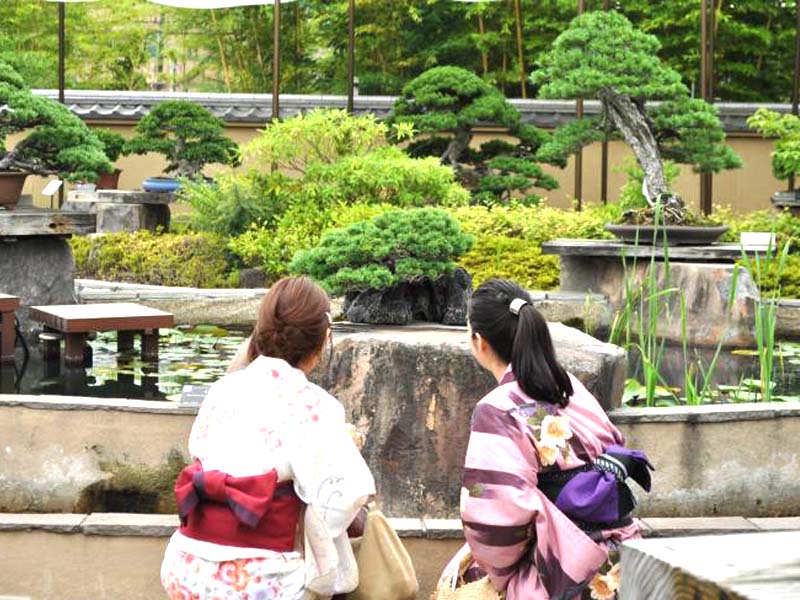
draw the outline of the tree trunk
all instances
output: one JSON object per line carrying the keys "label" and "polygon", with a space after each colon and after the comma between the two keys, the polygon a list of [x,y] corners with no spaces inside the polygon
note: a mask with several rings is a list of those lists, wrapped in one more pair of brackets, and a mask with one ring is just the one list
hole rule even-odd
{"label": "tree trunk", "polygon": [[449,164],[455,168],[458,166],[459,160],[464,151],[468,148],[471,137],[471,133],[470,129],[457,129],[455,134],[441,158],[442,164]]}
{"label": "tree trunk", "polygon": [[652,205],[654,201],[669,194],[668,186],[664,172],[661,158],[657,143],[643,115],[637,108],[630,98],[617,92],[611,88],[605,88],[600,92],[599,97],[607,113],[626,141],[631,147],[638,161],[644,172],[644,178],[646,185],[648,202]]}

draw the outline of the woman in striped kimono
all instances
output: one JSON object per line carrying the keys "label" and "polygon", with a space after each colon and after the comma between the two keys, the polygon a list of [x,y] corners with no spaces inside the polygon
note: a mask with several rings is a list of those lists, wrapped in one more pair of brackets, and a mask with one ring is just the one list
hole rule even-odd
{"label": "woman in striped kimono", "polygon": [[[643,453],[625,449],[623,437],[588,390],[557,363],[547,323],[531,303],[529,294],[513,281],[492,280],[475,290],[469,312],[471,347],[478,362],[495,376],[499,385],[478,403],[473,413],[461,494],[461,514],[467,543],[446,568],[441,584],[454,586],[487,576],[497,591],[505,591],[507,600],[578,599],[584,591],[599,599],[613,598],[619,583],[618,569],[608,557],[621,541],[639,536],[639,525],[629,517],[635,501],[625,479],[632,477],[646,489],[650,488],[649,464]],[[469,552],[473,560],[465,571],[459,568]]]}

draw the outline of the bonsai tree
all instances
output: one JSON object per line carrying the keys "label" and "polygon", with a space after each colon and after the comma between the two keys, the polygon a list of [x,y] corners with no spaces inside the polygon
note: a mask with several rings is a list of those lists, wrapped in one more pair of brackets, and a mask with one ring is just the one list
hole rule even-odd
{"label": "bonsai tree", "polygon": [[[416,132],[433,135],[413,143],[407,149],[412,156],[439,155],[443,163],[453,167],[463,184],[472,190],[477,200],[489,203],[507,201],[516,193],[522,193],[522,199],[533,203],[540,198],[527,192],[532,186],[548,190],[557,188],[557,181],[544,173],[534,159],[534,153],[548,136],[537,128],[521,122],[520,114],[506,99],[502,93],[473,73],[459,67],[445,66],[430,69],[407,84],[395,104],[391,120],[396,127],[405,124],[413,126]],[[475,127],[480,123],[493,123],[504,127],[520,141],[516,145],[498,140],[484,143],[479,152],[471,151],[470,146]]]}
{"label": "bonsai tree", "polygon": [[473,239],[462,231],[457,221],[441,209],[422,208],[386,212],[368,221],[364,221],[327,233],[316,248],[297,252],[289,268],[295,274],[306,274],[317,280],[332,295],[342,295],[371,290],[386,290],[407,282],[414,282],[426,279],[434,280],[453,273],[456,267],[455,260],[470,249]]}
{"label": "bonsai tree", "polygon": [[177,177],[194,178],[201,174],[205,164],[216,163],[227,165],[236,165],[239,161],[238,146],[230,139],[221,134],[225,123],[205,108],[191,102],[175,100],[158,103],[135,127],[135,136],[127,142],[126,149],[129,153],[142,154],[153,152],[162,154],[167,161],[166,173],[174,173]]}
{"label": "bonsai tree", "polygon": [[749,118],[747,122],[750,127],[756,130],[764,136],[777,138],[774,151],[771,156],[772,168],[774,176],[779,179],[787,179],[800,173],[800,117],[790,114],[782,114],[763,108],[759,108],[754,115]]}
{"label": "bonsai tree", "polygon": [[[678,73],[661,62],[657,54],[661,45],[656,38],[635,29],[628,19],[615,11],[597,11],[578,16],[555,41],[552,48],[542,59],[543,67],[531,77],[539,85],[541,98],[598,99],[601,105],[600,117],[585,117],[560,127],[536,154],[540,160],[564,166],[568,157],[581,147],[601,139],[608,133],[621,136],[631,147],[644,173],[645,195],[650,205],[662,204],[666,223],[677,224],[685,222],[688,213],[681,198],[671,192],[664,173],[663,158],[679,163],[692,165],[696,172],[714,172],[741,166],[741,159],[724,142],[724,133],[715,107],[701,100],[691,98]],[[645,105],[656,100],[661,103]]]}
{"label": "bonsai tree", "polygon": [[106,156],[111,163],[116,163],[120,156],[129,154],[126,148],[126,141],[123,136],[108,129],[96,129],[92,131],[100,141],[103,146],[104,152]]}
{"label": "bonsai tree", "polygon": [[[46,176],[55,175],[70,181],[97,181],[99,174],[111,172],[112,166],[103,151],[103,145],[85,124],[66,107],[52,100],[34,95],[16,71],[6,63],[0,61],[0,108],[0,154],[0,171],[8,171]],[[25,131],[29,133],[11,149],[7,149],[7,139],[9,135]]]}

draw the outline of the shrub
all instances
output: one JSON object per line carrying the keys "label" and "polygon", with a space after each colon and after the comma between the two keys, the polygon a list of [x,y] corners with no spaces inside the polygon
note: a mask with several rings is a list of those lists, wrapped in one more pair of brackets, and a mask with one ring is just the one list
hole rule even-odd
{"label": "shrub", "polygon": [[126,139],[121,135],[108,129],[102,128],[91,130],[102,144],[105,155],[111,163],[115,163],[121,155],[127,155],[126,147]]}
{"label": "shrub", "polygon": [[265,174],[250,170],[245,173],[230,173],[218,175],[213,182],[195,181],[186,182],[178,192],[179,199],[191,205],[192,209],[191,223],[197,230],[210,232],[229,237],[240,235],[254,225],[258,226],[273,227],[285,210],[290,193],[296,188],[289,179],[280,173]]}
{"label": "shrub", "polygon": [[342,110],[316,109],[306,113],[302,113],[290,119],[273,122],[242,150],[243,156],[265,166],[273,165],[302,176],[310,166],[318,163],[330,164],[349,156],[360,156],[386,144],[387,125],[377,121],[373,115],[353,116]]}
{"label": "shrub", "polygon": [[319,163],[308,169],[306,179],[307,193],[317,194],[320,202],[325,204],[362,202],[371,203],[389,203],[399,207],[417,207],[429,205],[451,206],[466,205],[469,200],[469,193],[457,183],[452,169],[442,165],[436,158],[411,158],[396,147],[386,147],[363,155],[346,157],[332,164]]}
{"label": "shrub", "polygon": [[223,135],[224,121],[216,117],[206,108],[188,101],[173,100],[159,103],[144,117],[139,121],[134,130],[136,135],[126,143],[126,150],[131,153],[142,154],[153,152],[163,154],[167,161],[166,173],[174,172],[178,177],[194,178],[201,174],[205,165],[215,163],[226,165],[237,165],[239,160],[238,146],[230,139]]}
{"label": "shrub", "polygon": [[459,265],[465,268],[473,277],[473,285],[477,287],[489,279],[499,277],[515,280],[527,289],[542,290],[556,289],[559,284],[559,257],[542,255],[539,247],[524,239],[492,235],[477,237],[472,250],[460,259]]}
{"label": "shrub", "polygon": [[457,221],[440,209],[425,208],[383,213],[369,221],[364,221],[327,233],[316,248],[297,253],[290,267],[291,272],[309,275],[319,281],[330,293],[339,295],[358,291],[387,289],[404,282],[426,278],[435,279],[454,270],[455,260],[470,248],[473,239],[462,232]]}
{"label": "shrub", "polygon": [[156,235],[146,231],[132,233],[119,233],[90,237],[74,237],[70,240],[75,260],[77,277],[145,284],[209,288],[214,287],[230,287],[235,283],[230,276],[226,275],[227,265],[225,258],[226,250],[224,240],[216,236],[205,234],[178,235],[172,234]]}

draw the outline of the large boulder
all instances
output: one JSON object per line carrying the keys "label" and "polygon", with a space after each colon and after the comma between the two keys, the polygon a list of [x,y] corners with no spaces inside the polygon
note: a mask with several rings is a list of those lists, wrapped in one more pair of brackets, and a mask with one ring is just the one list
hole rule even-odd
{"label": "large boulder", "polygon": [[70,246],[66,240],[53,237],[32,237],[30,238],[19,238],[15,241],[0,240],[0,292],[18,296],[23,307],[16,313],[20,319],[22,332],[27,338],[32,339],[32,331],[39,326],[30,320],[28,306],[37,305],[72,304],[76,302],[74,292],[74,262]]}
{"label": "large boulder", "polygon": [[426,279],[402,284],[386,290],[371,290],[347,294],[343,310],[347,319],[352,322],[385,325],[405,325],[413,321],[423,321],[441,323],[447,325],[466,325],[468,305],[472,289],[472,279],[465,269],[458,268],[452,276],[443,276],[436,280]]}
{"label": "large boulder", "polygon": [[[315,380],[343,402],[349,420],[367,435],[363,453],[376,478],[381,503],[386,513],[394,515],[425,515],[435,517],[457,517],[462,468],[469,434],[470,417],[475,405],[496,383],[476,362],[470,352],[466,330],[405,327],[381,329],[342,336],[337,340],[331,362],[320,367],[315,374]],[[619,406],[626,372],[626,355],[622,349],[599,341],[577,330],[558,324],[550,325],[559,360],[589,388],[605,407]]]}

